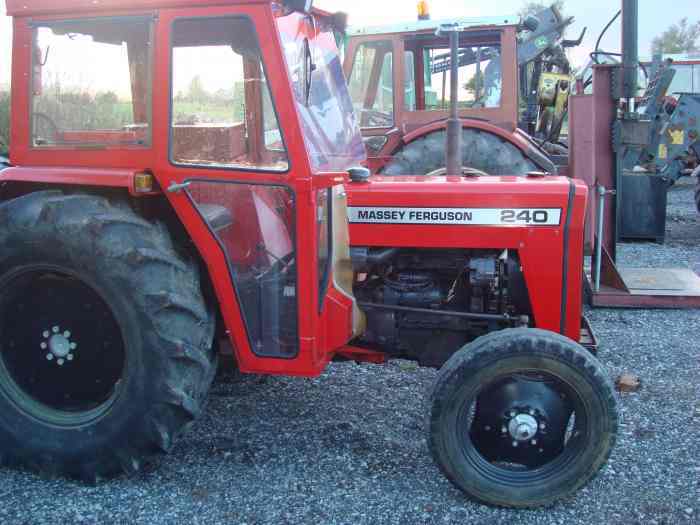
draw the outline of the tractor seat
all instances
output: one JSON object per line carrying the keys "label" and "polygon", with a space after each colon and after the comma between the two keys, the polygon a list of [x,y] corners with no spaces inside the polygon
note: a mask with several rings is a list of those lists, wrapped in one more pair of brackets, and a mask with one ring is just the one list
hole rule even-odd
{"label": "tractor seat", "polygon": [[199,204],[198,208],[203,217],[210,227],[216,232],[233,225],[233,216],[229,209],[222,206],[211,204]]}

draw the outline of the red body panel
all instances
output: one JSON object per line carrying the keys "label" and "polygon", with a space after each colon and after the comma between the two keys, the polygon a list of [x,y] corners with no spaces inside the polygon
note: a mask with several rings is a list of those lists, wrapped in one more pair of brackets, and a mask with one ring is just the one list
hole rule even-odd
{"label": "red body panel", "polygon": [[358,246],[430,248],[505,249],[518,250],[530,297],[536,327],[562,333],[578,342],[580,335],[582,294],[583,220],[587,197],[587,187],[582,183],[562,177],[527,178],[515,177],[488,177],[474,178],[452,177],[386,177],[374,176],[366,183],[352,183],[348,185],[349,206],[373,207],[518,208],[560,208],[562,212],[560,224],[556,226],[507,226],[376,224],[350,224],[351,245]]}

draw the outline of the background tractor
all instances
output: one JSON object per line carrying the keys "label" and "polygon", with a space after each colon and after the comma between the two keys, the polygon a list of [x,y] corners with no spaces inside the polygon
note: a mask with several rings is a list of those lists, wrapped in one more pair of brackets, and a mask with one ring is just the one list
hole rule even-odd
{"label": "background tractor", "polygon": [[[613,387],[593,353],[593,340],[582,319],[583,222],[588,190],[579,182],[556,176],[498,177],[368,178],[365,150],[334,39],[344,17],[311,9],[308,2],[177,0],[68,0],[6,0],[14,21],[11,165],[0,174],[0,460],[4,464],[93,481],[122,472],[135,473],[151,456],[167,450],[200,413],[221,352],[228,352],[241,372],[317,377],[333,359],[377,362],[404,356],[441,369],[430,400],[429,447],[440,469],[458,488],[482,502],[515,507],[543,506],[572,494],[588,482],[605,463],[615,443],[618,419]],[[106,114],[93,112],[96,98],[113,102]]]}
{"label": "background tractor", "polygon": [[[344,65],[354,106],[360,117],[360,124],[373,171],[387,175],[426,174],[445,166],[443,146],[450,98],[455,95],[459,100],[459,116],[462,121],[463,165],[490,174],[525,174],[532,170],[554,171],[555,167],[548,155],[565,153],[565,146],[557,144],[566,117],[571,80],[565,49],[580,44],[584,34],[576,41],[563,40],[564,31],[573,22],[573,18],[563,18],[554,6],[524,20],[517,17],[462,18],[433,21],[425,18],[414,23],[367,27],[350,29],[346,44]],[[461,26],[457,92],[453,93],[451,87],[451,64],[448,39],[435,33],[446,22]]]}

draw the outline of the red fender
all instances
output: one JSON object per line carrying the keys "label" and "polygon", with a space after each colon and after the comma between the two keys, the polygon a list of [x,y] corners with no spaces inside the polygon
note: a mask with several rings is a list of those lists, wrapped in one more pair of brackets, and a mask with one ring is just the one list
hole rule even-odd
{"label": "red fender", "polygon": [[8,167],[0,172],[0,183],[11,182],[21,182],[40,183],[48,186],[53,185],[76,185],[94,187],[113,187],[127,189],[132,196],[143,196],[161,193],[157,190],[147,193],[137,192],[134,186],[135,176],[143,171],[134,169],[92,168],[70,167]]}

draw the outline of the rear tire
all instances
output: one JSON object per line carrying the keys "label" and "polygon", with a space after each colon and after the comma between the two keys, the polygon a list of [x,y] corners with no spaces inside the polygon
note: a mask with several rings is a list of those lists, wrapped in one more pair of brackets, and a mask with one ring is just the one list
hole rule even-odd
{"label": "rear tire", "polygon": [[[470,128],[462,128],[462,163],[464,167],[480,170],[490,175],[525,175],[529,172],[538,170],[536,164],[525,156],[519,148],[495,134]],[[445,167],[446,132],[444,130],[430,133],[405,145],[381,171],[381,175],[425,175]]]}
{"label": "rear tire", "polygon": [[[573,494],[590,481],[607,461],[616,440],[618,417],[613,387],[597,360],[576,343],[560,335],[538,329],[510,329],[489,334],[472,342],[453,355],[441,370],[432,395],[429,445],[435,461],[449,480],[472,498],[487,504],[506,507],[529,508],[550,505]],[[477,397],[483,392],[493,393],[501,384],[514,393],[513,382],[521,381],[525,374],[532,374],[536,385],[533,397],[512,397],[513,404],[496,414],[505,418],[494,427],[479,425],[479,410],[485,411],[496,396]],[[537,406],[543,386],[554,388],[554,404],[561,401],[574,408],[569,412],[564,411],[563,426],[554,425],[556,414],[542,412]],[[559,436],[557,428],[567,429],[561,435],[562,448],[544,462],[536,463],[547,440]],[[503,438],[503,447],[494,453],[501,456],[495,460],[483,452]],[[474,406],[477,414],[468,426],[466,417]],[[487,435],[486,447],[479,448],[479,435]],[[525,434],[519,435],[519,421],[524,423]],[[507,455],[512,443],[512,456],[520,459],[508,459]],[[529,465],[528,454],[534,461]]]}
{"label": "rear tire", "polygon": [[65,194],[59,191],[41,191],[0,204],[0,399],[0,462],[46,474],[66,475],[92,482],[122,472],[133,473],[152,455],[169,450],[174,440],[202,411],[204,399],[215,373],[216,357],[212,349],[214,317],[203,301],[197,266],[192,260],[177,251],[163,225],[151,223],[136,215],[126,201],[85,194]]}

